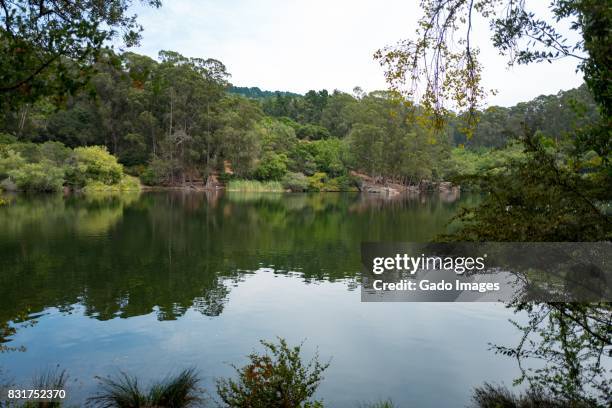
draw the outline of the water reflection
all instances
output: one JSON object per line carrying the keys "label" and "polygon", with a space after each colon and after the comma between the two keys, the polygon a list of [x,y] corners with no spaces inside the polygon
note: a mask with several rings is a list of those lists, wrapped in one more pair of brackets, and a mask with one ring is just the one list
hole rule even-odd
{"label": "water reflection", "polygon": [[53,305],[68,312],[74,303],[85,305],[85,315],[102,320],[146,314],[156,307],[159,320],[174,320],[192,306],[206,316],[220,315],[230,287],[220,282],[227,279],[240,279],[241,275],[262,267],[269,267],[278,272],[293,271],[302,273],[305,280],[356,278],[359,268],[359,244],[365,240],[426,240],[442,230],[459,202],[448,203],[435,197],[406,197],[390,199],[356,194],[203,194],[174,192],[111,196],[22,196],[14,197],[10,205],[0,210],[0,317],[1,322],[11,319],[24,310],[37,311]]}

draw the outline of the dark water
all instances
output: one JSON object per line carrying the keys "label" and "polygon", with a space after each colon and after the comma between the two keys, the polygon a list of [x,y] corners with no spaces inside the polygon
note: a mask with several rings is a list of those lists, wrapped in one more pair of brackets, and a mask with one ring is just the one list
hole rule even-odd
{"label": "dark water", "polygon": [[0,210],[0,325],[28,317],[26,323],[8,323],[17,333],[4,335],[4,346],[19,349],[0,354],[0,383],[12,382],[24,388],[35,374],[58,364],[70,374],[68,396],[78,405],[95,390],[95,376],[124,371],[139,376],[145,383],[188,366],[197,366],[210,390],[215,378],[233,374],[228,363],[243,364],[247,354],[258,347],[258,340],[283,336],[292,344],[306,339],[304,350],[309,356],[318,349],[322,359],[333,359],[318,394],[331,407],[349,407],[364,402],[390,398],[400,407],[466,406],[472,387],[488,381],[509,383],[516,374],[514,362],[488,352],[488,342],[512,342],[518,335],[506,320],[513,315],[500,304],[376,304],[359,302],[359,249],[362,241],[426,241],[446,230],[446,223],[461,205],[468,205],[476,198],[433,195],[386,200],[357,194],[242,194],[162,193],[107,197],[18,196]]}

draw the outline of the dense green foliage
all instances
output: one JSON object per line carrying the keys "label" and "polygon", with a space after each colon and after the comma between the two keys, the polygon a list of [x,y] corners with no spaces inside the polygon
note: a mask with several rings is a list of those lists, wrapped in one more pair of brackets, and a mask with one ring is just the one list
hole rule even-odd
{"label": "dense green foliage", "polygon": [[80,147],[73,149],[66,147],[61,142],[47,142],[40,144],[25,142],[5,144],[0,141],[0,184],[4,190],[39,191],[60,191],[64,186],[79,190],[138,190],[140,186],[137,180],[124,174],[122,165],[118,163],[115,157],[109,154],[105,147],[98,146]]}

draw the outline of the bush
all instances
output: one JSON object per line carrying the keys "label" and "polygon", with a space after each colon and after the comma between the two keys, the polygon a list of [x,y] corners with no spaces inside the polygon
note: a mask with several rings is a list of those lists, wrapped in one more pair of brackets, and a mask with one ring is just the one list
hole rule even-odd
{"label": "bush", "polygon": [[309,177],[308,176],[308,181],[309,189],[312,191],[324,191],[327,179],[327,173],[318,172]]}
{"label": "bush", "polygon": [[296,173],[290,172],[285,175],[281,181],[283,188],[290,190],[294,192],[300,192],[307,191],[309,186],[309,182],[307,177],[301,173]]}
{"label": "bush", "polygon": [[287,156],[284,154],[269,153],[264,156],[255,169],[255,177],[260,180],[274,180],[276,181],[281,180],[287,171]]}
{"label": "bush", "polygon": [[9,171],[8,175],[15,183],[19,190],[32,191],[40,191],[49,192],[61,190],[64,182],[64,170],[48,161],[38,163],[27,163],[18,168]]}
{"label": "bush", "polygon": [[217,381],[217,393],[226,408],[253,407],[282,408],[290,408],[323,407],[319,401],[309,401],[314,394],[323,378],[322,373],[328,367],[329,363],[322,364],[318,359],[318,354],[305,365],[301,360],[301,345],[290,348],[284,339],[280,339],[278,344],[261,341],[266,351],[263,355],[254,353],[248,356],[250,362],[241,369],[234,367],[238,375],[238,379],[221,379]]}
{"label": "bush", "polygon": [[110,154],[104,146],[91,146],[89,147],[81,147],[75,148],[70,163],[68,174],[68,182],[77,187],[82,187],[91,182],[99,182],[103,184],[110,185],[119,183],[123,175],[123,169],[122,165],[118,163],[116,157]]}
{"label": "bush", "polygon": [[18,169],[25,165],[26,161],[22,157],[20,154],[11,149],[0,149],[0,180],[4,179],[8,176],[10,171]]}
{"label": "bush", "polygon": [[357,186],[358,181],[353,177],[346,175],[333,179],[333,181],[336,185],[338,189],[338,191],[359,191],[358,187]]}
{"label": "bush", "polygon": [[71,154],[71,149],[67,147],[63,144],[59,142],[49,141],[39,145],[39,153],[43,160],[48,160],[59,166],[63,165],[70,156]]}
{"label": "bush", "polygon": [[9,134],[0,132],[0,145],[6,145],[14,143],[16,143],[17,139],[16,137]]}
{"label": "bush", "polygon": [[28,162],[38,162],[44,159],[41,154],[40,147],[41,145],[29,142],[17,142],[10,145],[10,149],[11,149],[17,153]]}
{"label": "bush", "polygon": [[149,166],[140,174],[140,178],[141,182],[145,185],[152,186],[159,185],[161,180],[157,173],[153,168]]}

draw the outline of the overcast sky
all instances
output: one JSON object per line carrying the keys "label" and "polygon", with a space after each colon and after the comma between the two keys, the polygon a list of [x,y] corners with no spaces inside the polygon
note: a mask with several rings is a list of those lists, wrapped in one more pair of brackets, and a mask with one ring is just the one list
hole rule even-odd
{"label": "overcast sky", "polygon": [[[224,62],[232,76],[230,81],[237,86],[257,86],[265,90],[283,90],[303,93],[311,89],[338,89],[349,93],[357,85],[368,91],[386,88],[382,69],[371,56],[377,49],[413,35],[419,14],[418,0],[165,0],[161,9],[136,8],[139,18],[145,29],[141,46],[133,51],[156,57],[159,49],[175,50],[188,57],[214,58]],[[496,88],[499,94],[489,97],[488,104],[508,106],[544,94],[549,94],[578,86],[582,83],[581,75],[575,72],[576,61],[568,59],[556,62],[506,68],[507,60],[491,47],[486,23],[478,23],[474,37],[481,48],[481,59],[485,67],[483,79],[486,89]],[[545,2],[538,0],[540,11],[545,11]]]}

